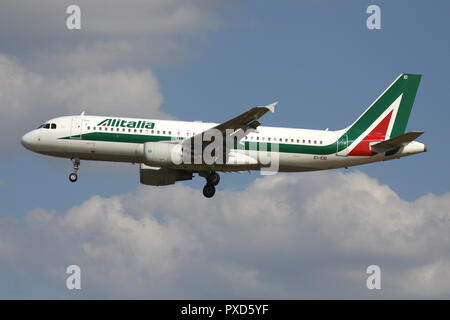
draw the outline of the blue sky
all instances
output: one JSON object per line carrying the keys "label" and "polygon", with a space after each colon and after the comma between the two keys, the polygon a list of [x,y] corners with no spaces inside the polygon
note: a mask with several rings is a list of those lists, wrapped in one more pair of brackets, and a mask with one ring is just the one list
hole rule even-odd
{"label": "blue sky", "polygon": [[[138,167],[130,164],[82,163],[79,182],[72,184],[66,179],[72,167],[69,160],[49,158],[31,153],[20,146],[20,136],[49,118],[84,111],[90,114],[97,114],[108,109],[108,105],[95,106],[96,98],[72,99],[66,88],[30,89],[35,83],[46,82],[72,84],[81,83],[93,73],[110,81],[112,72],[127,70],[131,73],[156,78],[155,94],[134,99],[132,90],[116,93],[135,104],[133,112],[144,118],[159,115],[183,120],[224,121],[254,106],[279,101],[276,113],[266,115],[262,121],[264,125],[319,129],[340,129],[354,121],[377,96],[401,73],[419,73],[423,75],[407,129],[426,131],[419,140],[428,146],[427,153],[388,162],[368,165],[340,171],[358,175],[360,171],[378,181],[377,186],[386,185],[403,200],[410,202],[428,194],[439,197],[449,193],[447,138],[449,134],[448,119],[449,66],[448,16],[450,9],[449,1],[434,1],[432,5],[425,1],[320,1],[213,1],[209,3],[199,1],[156,3],[154,9],[162,13],[189,10],[195,18],[170,22],[171,15],[159,26],[146,28],[139,25],[121,30],[137,16],[145,21],[140,10],[113,5],[103,22],[98,7],[85,2],[80,3],[83,15],[82,31],[67,31],[64,27],[64,2],[45,1],[43,15],[49,19],[40,19],[36,8],[28,10],[12,0],[0,5],[0,55],[4,55],[3,74],[11,65],[11,70],[21,70],[18,87],[31,92],[0,91],[1,108],[4,113],[0,160],[0,216],[4,219],[16,219],[18,224],[27,224],[27,214],[37,208],[60,215],[97,195],[103,198],[134,194],[139,184]],[[218,192],[233,192],[252,188],[258,173],[223,174]],[[41,279],[24,283],[19,297],[40,297],[40,288],[48,287],[42,297],[67,296],[67,292],[58,288],[53,280],[46,281]],[[372,3],[381,7],[381,30],[368,30],[366,26],[366,9]],[[191,202],[201,201],[202,178],[181,184],[196,190],[197,196]],[[24,112],[17,116],[7,103],[21,100]],[[111,105],[111,114],[126,115],[127,105]],[[89,297],[103,296],[102,289],[89,291]],[[122,25],[114,17],[121,16],[121,9],[128,19]],[[12,17],[21,13],[29,18],[26,23]],[[149,4],[149,20],[159,21]],[[3,274],[14,273],[14,265],[6,265]],[[87,98],[106,93],[100,91],[86,93]],[[3,287],[0,296],[8,298],[8,291]],[[114,49],[98,49],[99,42]],[[224,296],[240,296],[224,289]],[[325,297],[324,292],[316,288],[317,297]],[[352,296],[352,290],[348,288],[343,297]],[[167,194],[172,189],[162,188]],[[22,279],[16,273],[13,279]],[[204,287],[198,292],[208,292]]]}

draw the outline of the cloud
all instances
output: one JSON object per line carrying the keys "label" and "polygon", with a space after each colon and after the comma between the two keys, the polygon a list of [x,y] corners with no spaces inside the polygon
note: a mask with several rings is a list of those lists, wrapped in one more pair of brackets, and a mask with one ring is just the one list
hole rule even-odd
{"label": "cloud", "polygon": [[[360,172],[344,174],[336,172],[278,175],[258,179],[243,191],[219,190],[214,199],[204,199],[200,191],[181,184],[158,188],[140,187],[134,193],[104,198],[96,196],[64,213],[37,209],[30,212],[24,225],[10,219],[0,224],[0,260],[3,265],[21,265],[36,269],[48,283],[63,285],[67,264],[78,264],[82,268],[83,280],[82,296],[93,298],[305,298],[414,298],[429,297],[448,298],[450,294],[449,270],[450,258],[449,214],[450,194],[439,196],[429,194],[411,202],[402,200],[388,187]],[[382,272],[382,291],[374,293],[366,288],[366,267],[372,264],[380,265]]]}
{"label": "cloud", "polygon": [[74,3],[72,1],[44,0],[38,2],[1,2],[0,7],[0,39],[9,45],[1,48],[0,53],[21,57],[25,64],[34,71],[52,73],[59,73],[73,67],[86,70],[112,67],[131,67],[140,68],[151,63],[166,63],[170,61],[185,58],[187,51],[183,49],[187,44],[187,40],[216,28],[221,24],[213,9],[221,2],[199,0],[154,0],[150,1],[132,0],[126,2],[101,0],[95,1],[80,0],[76,3],[81,9],[81,30],[67,30],[66,25],[66,8]]}
{"label": "cloud", "polygon": [[59,48],[50,52],[46,51],[37,52],[32,56],[27,58],[25,62],[29,69],[35,72],[53,74],[64,74],[71,73],[78,74],[82,72],[100,72],[123,68],[147,69],[149,65],[164,65],[187,58],[190,55],[184,47],[184,43],[180,41],[175,41],[169,38],[153,40],[143,39],[139,41],[133,41],[117,39],[99,40],[80,44],[72,49],[64,48]]}
{"label": "cloud", "polygon": [[71,114],[79,114],[84,110],[88,114],[106,115],[111,114],[119,116],[168,118],[169,116],[160,111],[163,98],[156,78],[150,70],[139,71],[132,68],[98,72],[71,73],[57,76],[47,75],[28,71],[18,60],[4,55],[0,55],[0,104],[2,112],[2,117],[6,120],[0,128],[0,147],[4,150],[11,146],[19,146],[20,137],[27,131],[50,118]]}
{"label": "cloud", "polygon": [[[212,4],[217,4],[217,1],[192,0],[154,0],[150,1],[136,0],[130,0],[125,3],[100,0],[94,2],[87,0],[81,0],[76,2],[81,10],[81,30],[85,30],[92,35],[128,35],[175,34],[196,32],[200,29],[211,29],[218,25],[219,21],[212,11],[208,11]],[[2,2],[0,16],[2,21],[0,25],[9,27],[8,32],[2,31],[0,35],[12,37],[12,35],[25,37],[28,33],[29,36],[36,35],[35,29],[38,24],[42,32],[38,36],[45,38],[45,34],[67,36],[66,20],[69,16],[66,12],[66,8],[74,1],[43,0],[38,3]]]}
{"label": "cloud", "polygon": [[163,100],[158,81],[149,67],[150,65],[171,63],[177,59],[185,59],[190,55],[186,49],[187,39],[216,28],[220,23],[213,9],[219,2],[212,2],[189,0],[158,0],[152,1],[132,0],[127,2],[95,1],[77,1],[81,8],[82,30],[70,31],[66,28],[66,7],[74,3],[70,1],[46,0],[38,2],[1,2],[0,7],[0,39],[9,46],[0,47],[0,106],[3,118],[7,120],[0,129],[0,149],[11,151],[12,146],[20,147],[20,136],[43,121],[57,116],[82,113],[103,115],[112,114],[119,116],[158,118],[166,119],[171,117],[159,110]]}

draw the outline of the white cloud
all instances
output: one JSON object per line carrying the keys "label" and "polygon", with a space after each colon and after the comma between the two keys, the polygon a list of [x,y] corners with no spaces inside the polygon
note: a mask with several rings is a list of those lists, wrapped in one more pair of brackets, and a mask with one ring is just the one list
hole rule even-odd
{"label": "white cloud", "polygon": [[[86,8],[91,16],[87,23],[87,27],[93,33],[120,35],[155,34],[191,33],[203,28],[210,29],[216,27],[219,23],[216,17],[204,9],[209,4],[205,1],[179,0],[155,0],[151,1],[133,0],[126,3],[105,1],[98,1],[94,3],[91,1],[80,2],[80,6]],[[108,10],[104,10],[107,6]]]}
{"label": "white cloud", "polygon": [[150,70],[140,71],[132,69],[119,69],[111,71],[96,72],[72,73],[56,76],[51,76],[27,71],[18,60],[4,55],[0,55],[0,103],[3,119],[7,120],[0,128],[0,146],[4,151],[6,146],[19,145],[21,135],[35,127],[40,123],[54,117],[72,114],[80,114],[83,110],[88,114],[146,117],[169,118],[159,110],[162,103],[162,97],[157,79]]}
{"label": "white cloud", "polygon": [[119,68],[128,68],[132,66],[137,69],[146,69],[150,65],[162,65],[185,59],[190,55],[184,47],[184,43],[168,38],[159,38],[157,39],[141,39],[137,41],[132,41],[123,39],[99,40],[80,44],[70,50],[67,48],[59,48],[50,52],[46,51],[39,51],[27,59],[26,63],[29,68],[35,72],[55,74],[90,72],[98,72],[118,69]]}
{"label": "white cloud", "polygon": [[133,67],[140,68],[149,64],[164,63],[174,60],[185,58],[187,40],[217,28],[220,22],[213,9],[219,3],[216,1],[192,0],[112,1],[101,0],[95,1],[82,0],[77,2],[81,9],[81,30],[69,31],[66,27],[66,8],[74,3],[72,1],[45,0],[37,2],[23,2],[13,1],[0,3],[0,40],[11,45],[2,49],[2,53],[14,56],[20,56],[24,63],[34,71],[45,73],[59,73],[63,71],[93,70],[104,68]]}
{"label": "white cloud", "polygon": [[200,191],[181,184],[162,188],[139,187],[136,193],[106,198],[96,196],[63,214],[41,210],[31,211],[24,226],[7,220],[0,224],[0,243],[9,245],[0,246],[1,264],[38,266],[47,281],[64,283],[64,267],[72,263],[79,264],[83,270],[83,294],[90,297],[201,298],[327,298],[372,297],[375,293],[365,288],[367,265],[378,264],[382,269],[382,290],[375,296],[389,298],[450,297],[450,284],[447,280],[450,261],[449,211],[450,207],[450,194],[439,196],[427,195],[411,202],[402,200],[388,187],[360,172],[345,174],[337,172],[279,175],[258,179],[244,191],[236,192],[219,190],[214,199],[204,199]]}
{"label": "white cloud", "polygon": [[[148,35],[157,34],[178,34],[195,32],[201,29],[211,29],[216,27],[220,22],[213,12],[206,10],[218,1],[192,0],[130,0],[126,2],[99,0],[94,2],[87,0],[78,0],[77,4],[81,10],[81,31],[85,30],[93,35],[111,35],[115,36],[122,35],[132,36],[140,34]],[[45,34],[60,35],[67,35],[66,20],[68,16],[65,9],[74,1],[48,0],[42,0],[38,3],[34,2],[2,2],[0,14],[1,25],[9,28],[7,35],[23,36],[34,31],[32,35],[45,38]],[[36,34],[35,26],[40,26],[42,33]]]}
{"label": "white cloud", "polygon": [[448,256],[441,260],[437,260],[429,264],[419,266],[409,269],[397,279],[392,279],[394,284],[398,289],[401,292],[406,295],[412,295],[417,297],[432,298],[438,297],[448,299],[450,295],[449,291],[450,285],[450,260]]}
{"label": "white cloud", "polygon": [[20,137],[31,128],[50,118],[70,114],[78,114],[85,110],[87,114],[166,118],[171,117],[160,111],[162,96],[158,82],[148,65],[172,63],[175,59],[184,59],[190,55],[185,47],[191,37],[216,28],[220,23],[213,10],[218,2],[207,2],[203,0],[157,0],[151,1],[133,0],[125,2],[97,1],[78,1],[82,14],[82,30],[68,31],[65,24],[67,6],[72,5],[72,1],[45,0],[37,2],[0,2],[0,39],[9,45],[0,50],[0,106],[3,118],[8,120],[0,128],[0,150],[11,150],[11,146],[20,147]]}

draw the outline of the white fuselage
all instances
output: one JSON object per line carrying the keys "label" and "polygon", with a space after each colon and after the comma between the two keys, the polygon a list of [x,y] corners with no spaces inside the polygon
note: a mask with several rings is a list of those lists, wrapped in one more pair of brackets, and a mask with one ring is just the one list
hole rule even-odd
{"label": "white fuselage", "polygon": [[[55,118],[48,121],[49,128],[42,127],[31,131],[23,136],[22,143],[26,148],[38,153],[62,158],[138,163],[143,163],[143,143],[148,142],[182,140],[193,136],[217,125],[213,123],[161,120],[136,119],[117,117],[105,117],[80,115]],[[279,164],[278,171],[293,172],[321,170],[351,166],[397,158],[426,151],[425,144],[414,141],[406,145],[393,154],[378,153],[370,156],[351,156],[347,152],[338,151],[336,147],[337,141],[343,131],[313,130],[259,126],[256,131],[249,134],[242,140],[243,144],[268,144],[272,146],[270,153],[277,153]],[[234,171],[260,169],[261,165],[256,159],[257,164],[224,164],[214,168],[218,171]],[[231,152],[245,154],[251,158],[258,159],[258,153],[265,152],[248,148],[244,150],[234,149]],[[204,164],[196,165],[181,165],[177,168],[194,171],[208,170],[208,166]],[[173,167],[178,167],[173,165],[167,165]]]}

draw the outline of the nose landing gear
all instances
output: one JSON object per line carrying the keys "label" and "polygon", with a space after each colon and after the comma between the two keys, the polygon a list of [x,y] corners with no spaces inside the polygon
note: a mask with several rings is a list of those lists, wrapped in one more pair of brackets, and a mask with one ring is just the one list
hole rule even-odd
{"label": "nose landing gear", "polygon": [[80,160],[78,159],[71,159],[71,160],[73,164],[73,172],[69,174],[69,180],[72,182],[76,182],[78,178],[77,172],[78,172],[80,164]]}
{"label": "nose landing gear", "polygon": [[205,197],[210,198],[214,196],[216,189],[215,191],[215,186],[219,183],[220,179],[220,176],[215,171],[211,171],[208,175],[205,176],[206,182],[207,180],[206,184],[203,189],[203,193]]}

